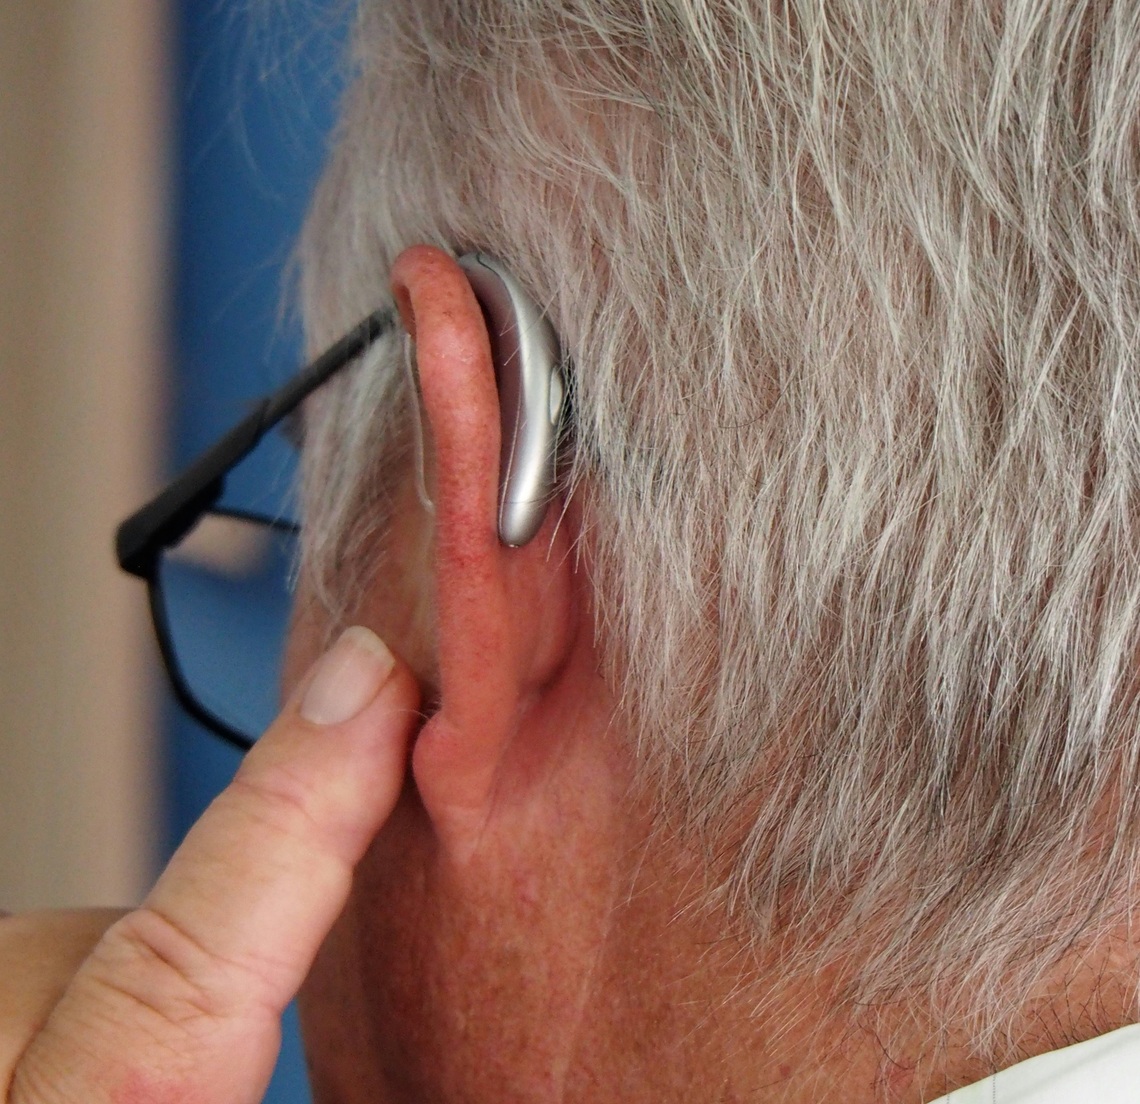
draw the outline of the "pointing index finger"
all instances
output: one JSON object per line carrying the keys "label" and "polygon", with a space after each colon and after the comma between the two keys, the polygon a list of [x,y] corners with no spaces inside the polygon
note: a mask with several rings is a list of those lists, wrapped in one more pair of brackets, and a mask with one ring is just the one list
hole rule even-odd
{"label": "pointing index finger", "polygon": [[10,1104],[34,1104],[58,1100],[179,1100],[203,1104],[261,1100],[279,1045],[279,1016],[299,987],[319,947],[347,900],[353,869],[395,803],[402,786],[418,698],[414,680],[369,630],[351,628],[314,668],[300,701],[294,701],[247,756],[234,780],[196,824],[141,908],[121,919],[98,945],[17,1069]]}

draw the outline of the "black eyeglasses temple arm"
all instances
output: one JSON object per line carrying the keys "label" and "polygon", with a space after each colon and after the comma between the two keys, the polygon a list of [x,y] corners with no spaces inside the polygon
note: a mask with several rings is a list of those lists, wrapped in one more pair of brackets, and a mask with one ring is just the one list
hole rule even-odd
{"label": "black eyeglasses temple arm", "polygon": [[148,579],[160,550],[179,541],[221,496],[226,474],[253,449],[267,432],[294,410],[308,395],[395,325],[395,315],[389,307],[371,314],[282,387],[259,401],[251,413],[203,454],[157,496],[121,524],[116,534],[116,553],[120,568],[131,574]]}
{"label": "black eyeglasses temple arm", "polygon": [[116,534],[116,553],[120,567],[127,572],[145,579],[150,574],[155,556],[161,549],[176,544],[217,500],[223,488],[225,474],[254,448],[266,431],[265,418],[269,400],[263,398],[251,413],[206,452],[199,457],[155,498],[122,523]]}

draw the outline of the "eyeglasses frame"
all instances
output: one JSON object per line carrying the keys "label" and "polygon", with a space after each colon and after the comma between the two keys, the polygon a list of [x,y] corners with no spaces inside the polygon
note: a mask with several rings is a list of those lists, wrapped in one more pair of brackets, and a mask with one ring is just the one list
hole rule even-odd
{"label": "eyeglasses frame", "polygon": [[279,388],[258,400],[250,413],[197,458],[150,501],[121,523],[116,532],[116,558],[121,569],[147,582],[150,607],[161,655],[179,706],[209,730],[241,751],[249,750],[254,741],[214,715],[195,698],[184,677],[176,657],[161,596],[158,575],[163,552],[178,545],[208,512],[259,522],[282,531],[298,532],[296,524],[218,506],[228,474],[259,445],[264,436],[291,414],[311,394],[396,326],[398,317],[390,306],[373,312]]}

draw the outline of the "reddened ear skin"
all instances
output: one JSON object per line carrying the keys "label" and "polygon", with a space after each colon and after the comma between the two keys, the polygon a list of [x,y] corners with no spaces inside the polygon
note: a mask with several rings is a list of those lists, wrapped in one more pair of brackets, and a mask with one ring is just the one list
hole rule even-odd
{"label": "reddened ear skin", "polygon": [[525,548],[511,549],[499,540],[500,412],[491,345],[484,314],[463,269],[446,252],[419,245],[401,254],[392,270],[392,287],[406,329],[414,336],[421,395],[435,451],[435,531],[433,571],[440,687],[439,708],[422,729],[413,752],[413,774],[422,800],[446,852],[461,861],[473,853],[494,800],[504,756],[541,689],[562,662],[573,639],[576,621],[568,535],[552,509],[535,537]]}

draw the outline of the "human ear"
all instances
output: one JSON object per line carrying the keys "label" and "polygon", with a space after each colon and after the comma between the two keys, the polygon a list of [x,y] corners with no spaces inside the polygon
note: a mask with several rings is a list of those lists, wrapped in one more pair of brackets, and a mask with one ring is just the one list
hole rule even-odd
{"label": "human ear", "polygon": [[414,340],[422,408],[431,431],[435,527],[432,573],[438,654],[439,706],[419,734],[411,759],[417,788],[440,841],[453,857],[463,860],[475,850],[502,781],[509,748],[523,737],[527,719],[571,652],[578,619],[568,527],[559,523],[559,510],[550,509],[537,535],[521,549],[501,544],[497,526],[500,477],[500,415],[491,344],[484,315],[465,273],[450,255],[429,246],[416,246],[401,254],[392,269],[392,287],[405,328]]}

